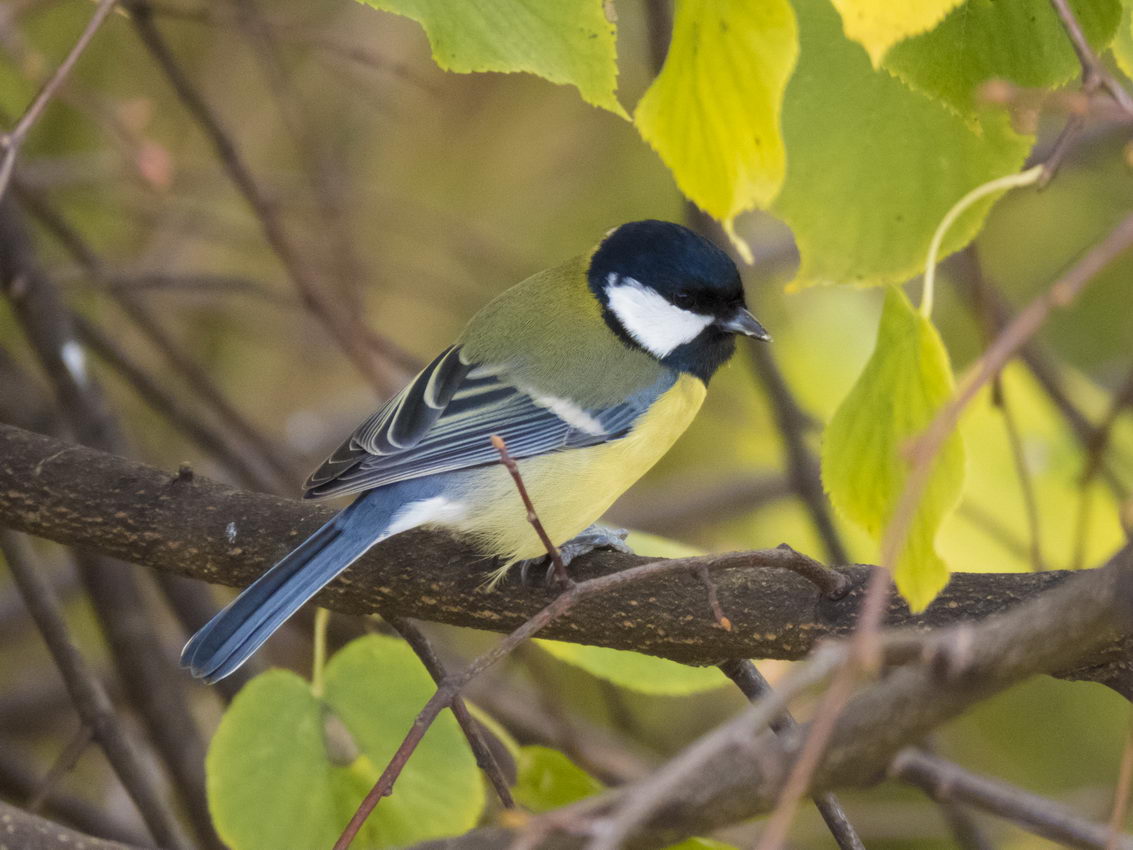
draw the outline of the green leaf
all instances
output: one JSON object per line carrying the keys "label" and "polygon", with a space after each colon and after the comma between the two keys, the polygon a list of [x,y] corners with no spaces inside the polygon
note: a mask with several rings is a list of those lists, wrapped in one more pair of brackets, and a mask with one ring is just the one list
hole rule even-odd
{"label": "green leaf", "polygon": [[[367,636],[350,643],[327,663],[324,701],[314,696],[308,682],[287,671],[273,670],[256,677],[241,691],[226,712],[209,748],[206,764],[210,810],[220,836],[235,850],[275,850],[282,847],[330,847],[403,738],[418,711],[435,688],[411,650],[402,642],[381,636]],[[438,718],[407,765],[392,796],[382,801],[369,819],[355,846],[361,848],[403,845],[466,831],[476,824],[484,805],[484,790],[476,765],[453,718],[447,713]]]}
{"label": "green leaf", "polygon": [[559,751],[545,747],[532,745],[521,747],[517,761],[517,779],[513,792],[516,801],[533,812],[541,812],[567,805],[597,792],[604,787],[600,781],[592,777]]}
{"label": "green leaf", "polygon": [[[1019,169],[1032,141],[1013,133],[1003,115],[994,113],[973,124],[943,105],[912,90],[886,72],[873,70],[863,50],[843,37],[836,14],[824,0],[797,0],[801,49],[799,65],[786,93],[783,124],[788,153],[787,178],[772,210],[792,227],[803,258],[795,286],[823,283],[878,284],[900,282],[920,272],[933,231],[948,209],[974,186]],[[944,244],[944,254],[954,252],[973,238],[994,199],[990,198],[977,204],[952,227]]]}
{"label": "green leaf", "polygon": [[[902,454],[909,441],[923,432],[943,404],[952,397],[954,385],[947,353],[933,324],[915,311],[900,288],[893,287],[887,292],[874,352],[853,388],[833,416],[824,435],[822,461],[824,483],[836,507],[846,517],[864,528],[875,540],[880,541],[904,490],[909,464]],[[935,536],[941,523],[957,504],[963,487],[965,468],[964,448],[959,434],[950,435],[935,462],[894,568],[894,582],[913,610],[922,610],[948,581],[948,567],[935,550]]]}
{"label": "green leaf", "polygon": [[[540,746],[525,746],[521,750],[518,760],[518,774],[513,793],[517,802],[536,813],[559,808],[594,794],[603,789],[603,784],[580,768],[565,755],[559,751]],[[735,850],[734,846],[703,838],[691,838],[670,847],[665,850]]]}
{"label": "green leaf", "polygon": [[[727,681],[716,667],[693,667],[669,660],[628,651],[548,640],[538,640],[538,646],[560,660],[580,668],[591,674],[625,688],[652,695],[683,696],[710,690],[726,685]],[[713,616],[705,601],[705,618]]]}
{"label": "green leaf", "polygon": [[[1063,84],[1081,74],[1080,64],[1065,31],[1049,0],[967,0],[932,31],[895,46],[886,57],[884,65],[918,90],[941,99],[960,112],[969,113],[978,106],[975,99],[979,84],[998,77],[1025,87],[1049,88]],[[1101,49],[1113,39],[1121,13],[1120,0],[1069,0],[1090,44]]]}
{"label": "green leaf", "polygon": [[842,19],[845,35],[865,47],[875,67],[879,65],[891,46],[904,39],[928,31],[937,25],[961,0],[916,0],[909,2],[902,0],[832,0]]}
{"label": "green leaf", "polygon": [[795,66],[798,51],[796,19],[788,0],[678,0],[671,44],[662,70],[638,104],[633,118],[640,132],[673,173],[680,190],[703,210],[730,226],[731,219],[746,209],[769,204],[779,191],[785,172],[785,155],[779,122],[784,89]]}
{"label": "green leaf", "polygon": [[1123,4],[1123,14],[1118,26],[1117,33],[1112,45],[1112,52],[1119,66],[1126,76],[1133,80],[1133,0],[1126,0]]}
{"label": "green leaf", "polygon": [[617,98],[616,25],[607,18],[605,0],[484,0],[360,0],[376,8],[408,17],[421,23],[428,37],[437,66],[458,73],[491,71],[504,72],[530,72],[555,83],[574,85],[587,102],[628,118]]}

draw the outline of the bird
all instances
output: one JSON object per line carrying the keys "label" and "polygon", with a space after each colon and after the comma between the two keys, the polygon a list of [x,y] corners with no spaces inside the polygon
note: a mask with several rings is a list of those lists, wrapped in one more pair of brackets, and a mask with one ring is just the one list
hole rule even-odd
{"label": "bird", "polygon": [[541,522],[565,562],[597,547],[623,549],[625,533],[594,525],[612,503],[664,455],[691,422],[704,400],[710,379],[734,352],[736,334],[768,342],[771,336],[747,308],[739,270],[727,254],[708,239],[677,223],[644,219],[610,229],[592,250],[512,286],[480,309],[456,340],[349,436],[305,482],[305,498],[356,496],[352,502],[256,580],[187,641],[180,662],[196,677],[212,683],[234,672],[302,605],[378,542],[418,526],[443,527],[469,538],[478,549],[502,563],[490,579],[497,582],[514,564],[536,562],[547,554],[491,438],[500,436],[516,463]]}

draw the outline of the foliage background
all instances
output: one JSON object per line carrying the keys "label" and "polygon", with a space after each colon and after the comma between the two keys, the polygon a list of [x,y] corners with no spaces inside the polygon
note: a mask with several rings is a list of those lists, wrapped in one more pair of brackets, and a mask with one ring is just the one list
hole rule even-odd
{"label": "foliage background", "polygon": [[[430,358],[486,299],[528,274],[583,250],[618,222],[647,217],[681,220],[686,210],[667,169],[627,122],[582,102],[574,90],[520,74],[449,75],[436,68],[418,24],[351,3],[283,0],[259,9],[276,59],[266,61],[229,3],[195,4],[155,3],[157,21],[282,212],[300,249],[323,281],[382,335],[420,361]],[[375,394],[298,301],[250,212],[219,168],[211,150],[121,16],[106,24],[66,91],[31,136],[20,167],[21,184],[62,211],[106,265],[103,280],[92,280],[51,236],[37,232],[42,260],[74,304],[176,394],[181,381],[107,295],[106,286],[130,287],[297,470],[294,483],[375,406]],[[617,506],[611,518],[709,550],[789,543],[800,550],[822,553],[802,506],[781,487],[784,463],[780,436],[744,351],[716,380],[704,412],[675,450]],[[1097,685],[1042,680],[995,698],[938,735],[937,749],[964,764],[1061,799],[1103,821],[1107,814],[1128,712],[1118,696]],[[1087,132],[1049,190],[1010,196],[996,206],[974,248],[988,282],[1015,304],[1024,303],[1131,208],[1133,186],[1124,136],[1105,129]],[[775,337],[775,355],[807,412],[826,422],[860,371],[872,347],[883,292],[824,286],[786,292],[799,262],[788,230],[770,215],[752,214],[739,220],[758,260],[745,274],[750,302]],[[597,678],[532,648],[500,671],[498,689],[535,697],[525,705],[584,735],[595,725],[646,756],[670,753],[741,705],[739,694],[723,688],[691,696],[646,695]],[[1000,414],[985,397],[964,422],[971,458],[964,501],[941,535],[946,557],[961,570],[1029,569],[1029,532]],[[1096,562],[1119,539],[1116,521],[1100,510],[1082,541],[1075,531],[1081,452],[1066,424],[1022,367],[1013,367],[1005,381],[1039,499],[1044,557],[1051,568]],[[1133,256],[1102,274],[1073,309],[1050,322],[1041,344],[1065,365],[1061,376],[1076,402],[1096,416],[1129,369],[1133,311],[1128,308]],[[75,724],[51,665],[6,583],[0,591],[0,746],[44,771]],[[0,117],[16,116],[90,14],[87,5],[59,0],[14,0],[0,11]],[[844,799],[869,847],[950,846],[938,808],[911,791],[890,787]],[[139,457],[171,468],[188,459],[200,474],[232,481],[231,473],[145,405],[114,371],[101,369]],[[964,266],[947,266],[935,317],[958,371],[982,348],[985,333],[966,296]],[[619,91],[623,104],[635,104],[655,73],[645,4],[618,3]],[[92,750],[62,787],[130,820],[131,807]],[[44,387],[12,317],[0,302],[0,346]],[[307,673],[308,646],[301,632],[268,648],[270,659]],[[448,657],[468,657],[490,639],[479,634],[437,628]],[[828,846],[819,820],[808,811],[795,829],[796,847]],[[988,821],[1003,847],[1044,847],[1041,840]],[[870,562],[877,554],[864,535],[842,527],[855,559]],[[218,721],[216,701],[194,685],[193,704],[209,727]],[[70,608],[87,647],[99,639],[79,600]],[[174,653],[183,638],[170,618],[164,651]],[[47,549],[60,585],[67,588],[65,559]],[[1040,124],[1039,150],[1050,144],[1058,120]],[[1133,448],[1133,425],[1127,415],[1116,439]],[[742,845],[747,826],[729,837]]]}

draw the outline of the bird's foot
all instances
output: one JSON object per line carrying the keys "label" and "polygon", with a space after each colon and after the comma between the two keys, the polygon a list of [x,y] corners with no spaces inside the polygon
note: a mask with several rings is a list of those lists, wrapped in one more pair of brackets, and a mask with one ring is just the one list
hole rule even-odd
{"label": "bird's foot", "polygon": [[[607,549],[632,555],[632,550],[625,542],[629,532],[625,529],[614,529],[595,524],[590,526],[575,537],[558,547],[559,556],[564,570],[574,560],[597,549]],[[556,576],[556,566],[548,554],[542,557],[529,559],[518,562],[521,583],[526,586],[549,586],[557,580],[560,584],[569,583],[569,576]]]}

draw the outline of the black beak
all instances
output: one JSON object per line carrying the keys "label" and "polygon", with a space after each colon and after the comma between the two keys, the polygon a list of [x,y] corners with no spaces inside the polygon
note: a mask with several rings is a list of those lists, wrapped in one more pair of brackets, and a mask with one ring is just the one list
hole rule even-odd
{"label": "black beak", "polygon": [[719,327],[728,332],[741,334],[762,341],[768,342],[772,339],[770,335],[757,319],[745,308],[739,308],[732,316],[717,323]]}

